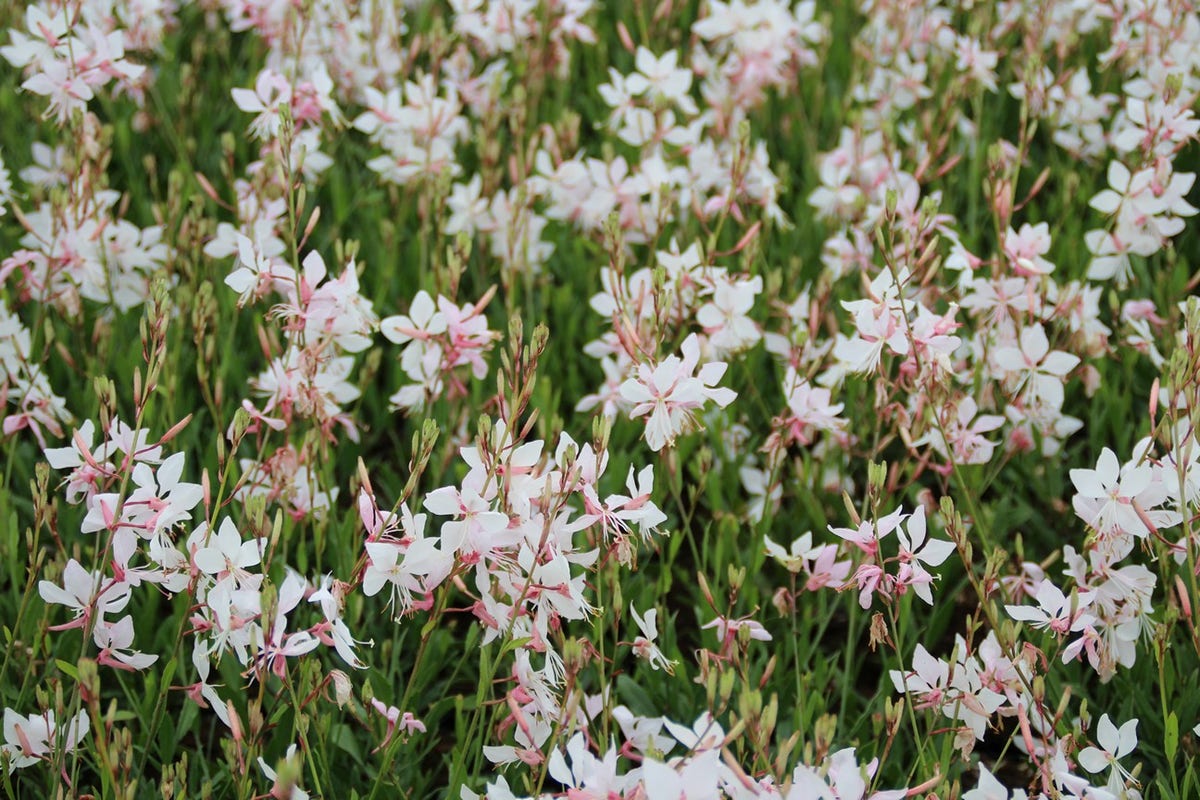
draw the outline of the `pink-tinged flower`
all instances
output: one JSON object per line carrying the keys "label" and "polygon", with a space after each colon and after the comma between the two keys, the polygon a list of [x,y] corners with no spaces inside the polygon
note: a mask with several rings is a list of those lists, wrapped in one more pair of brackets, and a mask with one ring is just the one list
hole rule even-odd
{"label": "pink-tinged flower", "polygon": [[[386,586],[391,586],[389,605],[394,606],[397,614],[407,613],[414,608],[414,596],[424,596],[444,580],[453,567],[454,559],[453,553],[447,553],[437,546],[439,539],[422,537],[414,540],[406,546],[394,541],[367,542],[364,546],[367,552],[368,562],[363,575],[362,589],[365,596],[374,596]],[[425,515],[417,515],[423,520]]]}
{"label": "pink-tinged flower", "polygon": [[581,486],[586,512],[585,519],[598,521],[604,533],[615,540],[629,535],[635,525],[643,539],[648,539],[667,520],[666,516],[651,499],[654,479],[653,466],[648,465],[637,472],[632,464],[627,476],[626,487],[628,494],[614,493],[600,500],[593,483]]}
{"label": "pink-tinged flower", "polygon": [[209,642],[196,636],[192,654],[192,662],[197,672],[199,679],[197,683],[184,687],[189,698],[201,708],[210,708],[226,727],[232,728],[228,707],[218,694],[214,685],[208,683],[211,670],[211,665],[209,651]]}
{"label": "pink-tinged flower", "polygon": [[657,609],[649,609],[644,616],[640,615],[635,607],[631,604],[630,608],[631,614],[641,634],[633,642],[633,651],[640,658],[647,661],[654,670],[662,669],[670,674],[674,674],[674,661],[667,659],[658,646],[656,642],[658,636],[657,623]]}
{"label": "pink-tinged flower", "polygon": [[842,306],[854,316],[855,335],[837,342],[834,347],[833,356],[847,371],[857,373],[870,373],[878,369],[885,345],[896,355],[907,356],[910,350],[909,328],[904,316],[901,294],[910,277],[908,269],[903,267],[896,281],[887,269],[879,273],[868,288],[868,298],[842,302]]}
{"label": "pink-tinged flower", "polygon": [[1016,273],[1023,277],[1030,277],[1047,275],[1053,272],[1055,265],[1043,257],[1049,250],[1051,243],[1048,224],[1044,222],[1036,225],[1023,224],[1018,232],[1009,227],[1003,245],[1005,254],[1012,264]]}
{"label": "pink-tinged flower", "polygon": [[[273,783],[269,796],[275,800],[309,800],[310,794],[299,787],[294,776],[289,780],[281,780],[275,769],[271,768],[261,756],[257,759],[259,765],[267,779]],[[291,744],[288,748],[283,761],[291,766],[290,772],[293,776],[300,773],[299,760],[296,744]]]}
{"label": "pink-tinged flower", "polygon": [[799,574],[809,559],[815,558],[820,551],[820,547],[814,548],[812,535],[811,531],[807,531],[793,541],[788,551],[768,537],[764,537],[764,545],[766,553],[774,558],[790,572]]}
{"label": "pink-tinged flower", "polygon": [[767,554],[773,557],[792,573],[804,573],[808,575],[803,588],[807,591],[815,591],[830,586],[839,587],[844,584],[853,566],[849,560],[837,561],[839,546],[831,544],[813,546],[811,532],[805,532],[791,544],[790,549],[786,551],[767,536],[764,543]]}
{"label": "pink-tinged flower", "polygon": [[[1167,499],[1168,493],[1162,482],[1155,480],[1154,471],[1150,463],[1121,465],[1114,452],[1104,447],[1098,460],[1096,469],[1070,469],[1070,477],[1077,491],[1073,504],[1077,514],[1092,528],[1102,534],[1122,533],[1143,538],[1151,532],[1145,521],[1147,512]],[[1173,513],[1168,517],[1163,517],[1158,521],[1165,526],[1178,522],[1178,515]]]}
{"label": "pink-tinged flower", "polygon": [[798,764],[792,774],[791,786],[784,798],[788,800],[843,800],[899,800],[909,795],[908,789],[876,791],[868,795],[868,781],[878,768],[878,758],[874,759],[867,765],[858,765],[854,748],[848,748],[826,757],[825,763],[819,769],[803,763]]}
{"label": "pink-tinged flower", "polygon": [[876,523],[869,520],[863,520],[856,529],[828,527],[830,532],[852,544],[868,556],[873,558],[877,554],[880,540],[899,527],[904,516],[901,506],[893,512],[883,517]]}
{"label": "pink-tinged flower", "polygon": [[92,446],[95,430],[95,424],[89,418],[73,435],[71,446],[59,448],[45,448],[44,454],[51,467],[58,470],[72,470],[67,479],[66,494],[67,503],[77,504],[81,499],[89,500],[104,483],[115,471],[111,464],[106,463],[102,454],[98,456],[97,452],[105,447],[95,450]]}
{"label": "pink-tinged flower", "polygon": [[600,800],[624,796],[624,791],[630,782],[626,776],[618,774],[618,752],[612,745],[601,760],[589,751],[585,735],[579,731],[568,742],[565,749],[570,759],[570,767],[562,751],[556,749],[549,757],[548,770],[551,777],[568,788],[567,797],[573,800]]}
{"label": "pink-tinged flower", "polygon": [[65,50],[70,26],[70,16],[62,13],[48,14],[40,3],[30,3],[25,10],[26,32],[16,29],[10,29],[11,44],[0,48],[0,54],[15,67],[20,68],[55,59],[57,53]]}
{"label": "pink-tinged flower", "polygon": [[[1100,191],[1088,204],[1101,213],[1116,216],[1112,245],[1120,245],[1110,248],[1147,257],[1159,251],[1169,239],[1184,230],[1183,218],[1196,214],[1198,210],[1185,200],[1195,180],[1195,173],[1173,173],[1171,159],[1161,158],[1133,174],[1117,160],[1110,162],[1107,175],[1110,188]],[[1102,244],[1102,239],[1088,244]]]}
{"label": "pink-tinged flower", "polygon": [[287,616],[304,598],[306,583],[304,578],[293,572],[289,572],[283,583],[279,588],[274,620],[270,630],[265,636],[255,657],[256,668],[262,672],[272,672],[282,679],[286,677],[286,659],[303,655],[317,648],[321,643],[319,639],[307,630],[287,634]]}
{"label": "pink-tinged flower", "polygon": [[365,642],[354,639],[351,630],[342,618],[345,602],[345,595],[351,587],[327,574],[322,579],[320,586],[308,595],[307,601],[320,607],[325,620],[313,626],[310,630],[324,645],[333,647],[338,656],[349,666],[356,669],[365,669],[367,665],[356,655],[355,646],[363,644],[373,646],[373,641]]}
{"label": "pink-tinged flower", "polygon": [[1160,97],[1150,99],[1130,97],[1126,99],[1127,127],[1113,135],[1113,147],[1122,152],[1140,150],[1145,156],[1172,157],[1177,149],[1200,134],[1200,120],[1196,120],[1193,111],[1182,96],[1169,102]]}
{"label": "pink-tinged flower", "polygon": [[892,670],[890,676],[897,691],[913,695],[914,708],[928,708],[941,711],[948,719],[961,721],[978,741],[984,738],[987,726],[993,714],[1005,702],[1005,696],[985,686],[977,659],[967,654],[965,641],[959,637],[956,643],[955,653],[949,662],[934,658],[922,645],[917,645],[912,660],[912,669],[907,672]]}
{"label": "pink-tinged flower", "polygon": [[948,696],[950,674],[949,665],[945,662],[932,656],[922,645],[918,644],[912,658],[912,669],[906,673],[896,670],[891,670],[889,675],[897,692],[913,694],[913,707],[917,709],[931,708],[940,709]]}
{"label": "pink-tinged flower", "polygon": [[[852,585],[857,585],[859,592],[859,604],[864,610],[869,608],[875,593],[886,599],[890,599],[896,584],[896,578],[888,574],[884,568],[875,563],[863,563],[857,569],[851,579]],[[849,588],[848,584],[843,588]]]}
{"label": "pink-tinged flower", "polygon": [[808,576],[803,587],[807,591],[815,591],[827,587],[841,587],[847,579],[853,566],[850,560],[837,560],[839,549],[838,545],[828,544],[818,547],[812,551],[815,555],[810,559],[806,558],[804,564],[804,570]]}
{"label": "pink-tinged flower", "polygon": [[736,637],[739,630],[745,628],[749,630],[750,639],[761,641],[772,641],[772,636],[760,623],[751,619],[731,619],[718,615],[714,620],[701,626],[701,629],[715,629],[723,647],[732,642]]}
{"label": "pink-tinged flower", "polygon": [[[155,469],[144,463],[135,464],[131,480],[136,487],[121,505],[120,525],[127,525],[138,529],[142,538],[149,539],[181,523],[190,521],[192,509],[203,500],[203,489],[200,484],[181,482],[185,459],[185,453],[176,453],[166,459]],[[91,526],[97,523],[94,506],[89,512],[84,529],[100,530]],[[112,524],[102,506],[101,518],[105,528],[111,528]],[[95,500],[99,501],[105,495],[97,495]]]}
{"label": "pink-tinged flower", "polygon": [[273,139],[278,136],[282,123],[281,107],[290,106],[292,95],[292,86],[286,77],[272,69],[266,68],[259,73],[256,79],[254,89],[236,88],[231,90],[232,100],[241,111],[257,114],[250,127],[252,135],[259,139]]}
{"label": "pink-tinged flower", "polygon": [[738,396],[733,390],[715,386],[726,370],[725,362],[707,362],[696,371],[700,358],[700,344],[696,334],[691,334],[681,345],[682,358],[674,355],[669,356],[656,366],[645,364],[639,365],[637,378],[628,380],[621,386],[621,397],[635,405],[630,412],[631,418],[647,415],[645,439],[651,449],[657,451],[674,442],[676,436],[695,426],[693,411],[702,407],[709,399],[724,409]]}
{"label": "pink-tinged flower", "polygon": [[[10,774],[17,769],[30,766],[50,756],[60,735],[54,712],[48,710],[40,714],[33,714],[25,717],[6,707],[3,719],[4,744],[0,746],[0,753],[8,756]],[[86,710],[80,710],[68,727],[63,744],[63,752],[73,751],[83,737],[87,735],[90,725]]]}
{"label": "pink-tinged flower", "polygon": [[662,763],[652,758],[645,759],[642,766],[643,789],[647,800],[677,800],[681,798],[719,798],[717,790],[726,769],[720,758],[719,750],[704,750],[683,762],[673,759],[671,764]]}
{"label": "pink-tinged flower", "polygon": [[1033,281],[1017,277],[998,279],[973,278],[964,290],[961,306],[971,312],[987,324],[1001,330],[1007,330],[1015,325],[1014,321],[1023,318],[1032,308],[1036,308],[1040,299]]}
{"label": "pink-tinged flower", "polygon": [[97,660],[99,664],[110,666],[122,670],[133,671],[145,669],[157,661],[158,656],[146,654],[131,650],[134,637],[133,617],[127,615],[115,623],[100,620],[93,628],[93,640],[100,650]]}
{"label": "pink-tinged flower", "polygon": [[433,514],[461,518],[443,523],[441,529],[442,548],[446,553],[489,554],[495,549],[514,544],[522,538],[520,531],[509,531],[509,517],[505,514],[491,509],[491,504],[474,491],[468,488],[461,491],[453,487],[442,487],[426,495],[423,506]]}
{"label": "pink-tinged flower", "polygon": [[783,386],[789,414],[783,421],[789,436],[801,445],[810,445],[813,440],[813,431],[824,431],[839,434],[845,430],[846,419],[839,417],[845,405],[831,403],[831,391],[826,388],[815,388],[805,379],[800,377],[794,367],[789,366],[786,371]]}
{"label": "pink-tinged flower", "polygon": [[979,414],[977,403],[973,397],[967,396],[960,400],[956,407],[952,406],[942,412],[943,419],[941,427],[933,426],[922,440],[929,444],[933,450],[946,459],[962,465],[985,464],[991,460],[996,444],[982,435],[995,430],[1004,425],[1005,417],[998,415]]}
{"label": "pink-tinged flower", "polygon": [[415,295],[408,315],[389,316],[380,322],[380,332],[390,341],[396,344],[404,344],[412,340],[426,340],[447,330],[447,321],[445,315],[437,309],[431,296],[423,290]]}
{"label": "pink-tinged flower", "polygon": [[148,548],[150,558],[157,565],[153,567],[142,567],[131,564],[131,559],[140,553],[140,537],[131,529],[120,529],[113,533],[110,564],[115,581],[134,587],[140,586],[143,581],[161,586],[164,591],[172,594],[186,589],[190,577],[186,557],[167,540],[153,539]]}
{"label": "pink-tinged flower", "polygon": [[43,63],[37,72],[21,84],[23,89],[49,98],[48,115],[53,113],[60,124],[67,120],[73,112],[85,110],[88,101],[94,97],[94,93],[86,78],[78,73],[68,61],[53,60]]}
{"label": "pink-tinged flower", "polygon": [[885,345],[898,355],[908,355],[909,349],[906,327],[899,311],[887,311],[878,315],[867,313],[856,318],[856,335],[839,341],[834,347],[834,356],[847,371],[857,373],[873,373],[879,367]]}
{"label": "pink-tinged flower", "polygon": [[381,332],[391,341],[406,345],[401,356],[401,365],[406,375],[413,383],[403,386],[390,398],[393,406],[410,412],[420,410],[427,402],[440,396],[447,385],[455,395],[466,394],[466,388],[454,371],[459,366],[470,365],[474,376],[478,379],[485,377],[489,368],[484,358],[497,335],[488,329],[486,317],[482,313],[493,292],[489,290],[479,302],[460,307],[439,295],[435,302],[425,291],[418,292],[407,315],[396,315],[385,318],[380,324]]}
{"label": "pink-tinged flower", "polygon": [[385,737],[371,753],[375,753],[385,748],[398,732],[402,732],[406,738],[416,732],[426,733],[426,726],[410,712],[401,713],[400,709],[394,706],[389,706],[376,698],[372,698],[372,705],[387,721],[387,731]]}
{"label": "pink-tinged flower", "polygon": [[262,295],[277,282],[291,277],[293,271],[273,258],[269,249],[260,240],[253,240],[244,234],[236,233],[238,267],[224,279],[224,283],[239,294],[238,302],[239,308],[247,302]]}
{"label": "pink-tinged flower", "polygon": [[648,718],[636,715],[622,704],[612,709],[612,717],[618,724],[625,742],[621,750],[622,754],[637,753],[645,754],[655,751],[662,753],[670,752],[676,742],[670,737],[662,733],[666,721],[663,717]]}
{"label": "pink-tinged flower", "polygon": [[759,275],[749,279],[735,280],[726,275],[722,274],[715,277],[712,294],[708,301],[697,310],[695,316],[696,322],[703,327],[709,338],[709,343],[715,355],[739,352],[752,346],[762,337],[758,326],[748,315],[763,287],[762,279]]}
{"label": "pink-tinged flower", "polygon": [[956,68],[969,76],[993,93],[998,90],[996,82],[997,76],[995,70],[999,60],[999,53],[984,49],[981,42],[968,36],[957,36],[955,49],[956,57]]}
{"label": "pink-tinged flower", "polygon": [[125,461],[151,464],[157,464],[161,461],[162,447],[149,444],[150,432],[146,429],[134,429],[118,418],[113,418],[107,433],[108,442],[99,449],[103,449],[106,458],[117,452],[124,454],[125,458],[122,463],[122,471],[126,466]]}
{"label": "pink-tinged flower", "polygon": [[531,766],[538,766],[546,760],[542,750],[550,736],[553,726],[550,721],[539,716],[531,718],[522,718],[514,730],[514,738],[517,745],[483,746],[484,755],[494,764],[504,765],[520,761]]}
{"label": "pink-tinged flower", "polygon": [[52,629],[65,629],[85,626],[92,616],[99,612],[99,616],[122,611],[128,603],[130,596],[129,585],[106,578],[101,572],[88,572],[75,558],[67,562],[61,577],[62,586],[43,580],[39,582],[39,594],[46,603],[64,605],[74,610],[75,618],[73,622]]}
{"label": "pink-tinged flower", "polygon": [[545,621],[561,619],[571,620],[582,619],[596,611],[587,602],[584,596],[584,574],[572,576],[570,572],[570,562],[560,553],[539,564],[532,565],[533,558],[528,549],[522,551],[518,559],[523,569],[529,572],[532,584],[526,599],[534,605],[535,619]]}
{"label": "pink-tinged flower", "polygon": [[1028,622],[1035,629],[1048,629],[1061,636],[1071,632],[1080,632],[1096,623],[1096,618],[1086,611],[1094,597],[1094,593],[1085,591],[1066,595],[1049,580],[1043,580],[1034,597],[1039,607],[1015,605],[1006,605],[1005,609],[1013,619]]}
{"label": "pink-tinged flower", "polygon": [[928,539],[925,510],[923,506],[918,506],[916,510],[908,519],[906,526],[897,528],[897,536],[900,543],[899,556],[901,567],[897,575],[897,585],[904,586],[911,585],[918,596],[928,604],[932,605],[932,594],[929,587],[934,578],[925,568],[926,566],[933,567],[941,565],[954,550],[954,546],[950,541]]}
{"label": "pink-tinged flower", "polygon": [[[257,645],[262,636],[258,621],[262,612],[262,597],[259,589],[238,589],[231,579],[219,582],[209,590],[199,611],[192,619],[196,629],[208,635],[206,656],[218,659],[228,650],[232,650],[240,663],[247,664],[251,658],[251,647]],[[201,671],[202,680],[205,673]]]}
{"label": "pink-tinged flower", "polygon": [[482,356],[491,346],[497,335],[488,328],[487,318],[483,315],[483,308],[491,297],[490,293],[477,303],[458,306],[440,295],[437,300],[439,310],[446,323],[446,334],[448,338],[446,349],[446,359],[451,368],[470,364],[475,379],[482,379],[487,375],[488,367]]}
{"label": "pink-tinged flower", "polygon": [[1141,299],[1129,299],[1122,304],[1120,316],[1123,322],[1146,321],[1160,328],[1167,322],[1157,314],[1154,300],[1143,298]]}
{"label": "pink-tinged flower", "polygon": [[261,580],[261,576],[252,576],[247,568],[259,565],[266,546],[266,539],[252,539],[244,541],[236,526],[230,518],[226,517],[222,521],[217,533],[208,533],[207,523],[202,523],[206,545],[195,552],[192,559],[197,569],[218,581],[231,576],[239,587],[247,585],[256,579]]}
{"label": "pink-tinged flower", "polygon": [[961,337],[950,335],[962,325],[954,319],[958,310],[958,306],[952,303],[946,313],[938,315],[918,304],[916,308],[916,314],[909,327],[914,352],[906,362],[906,368],[913,369],[924,366],[947,373],[952,372],[953,368],[950,358],[962,343]]}
{"label": "pink-tinged flower", "polygon": [[319,253],[313,251],[308,254],[303,262],[304,272],[299,279],[285,283],[286,302],[275,308],[272,313],[282,318],[295,319],[294,326],[302,326],[307,344],[317,350],[324,341],[331,339],[345,352],[358,353],[370,346],[371,337],[378,323],[370,301],[360,295],[356,264],[353,259],[348,261],[339,277],[326,281],[327,269]]}

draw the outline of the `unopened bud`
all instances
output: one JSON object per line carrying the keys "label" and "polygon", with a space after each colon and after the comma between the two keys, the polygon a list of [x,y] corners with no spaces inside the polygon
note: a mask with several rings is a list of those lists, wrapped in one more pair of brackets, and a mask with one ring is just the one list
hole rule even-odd
{"label": "unopened bud", "polygon": [[1193,617],[1189,593],[1181,576],[1175,575],[1175,587],[1182,615],[1186,619],[1190,621]]}
{"label": "unopened bud", "polygon": [[81,658],[77,664],[78,683],[83,701],[91,706],[98,703],[100,696],[100,681],[97,662],[93,659],[87,658]]}
{"label": "unopened bud", "polygon": [[736,567],[732,564],[727,567],[727,574],[730,588],[733,592],[737,593],[744,584],[746,573],[745,567]]}
{"label": "unopened bud", "polygon": [[736,671],[731,668],[727,668],[720,673],[719,686],[719,699],[722,706],[727,705],[732,694],[737,675]]}

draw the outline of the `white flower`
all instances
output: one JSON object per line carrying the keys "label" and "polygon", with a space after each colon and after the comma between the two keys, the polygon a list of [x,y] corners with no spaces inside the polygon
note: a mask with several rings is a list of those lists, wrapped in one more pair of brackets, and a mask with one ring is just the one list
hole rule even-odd
{"label": "white flower", "polygon": [[659,648],[656,642],[658,635],[656,620],[657,616],[657,609],[649,609],[643,617],[631,603],[630,609],[631,614],[642,635],[636,638],[633,643],[633,650],[638,657],[648,661],[653,670],[664,669],[668,674],[673,674],[675,661],[668,660]]}
{"label": "white flower", "polygon": [[1092,773],[1097,773],[1110,767],[1126,779],[1130,778],[1130,773],[1116,762],[1134,751],[1138,742],[1136,731],[1138,719],[1132,719],[1123,724],[1119,729],[1110,721],[1108,714],[1103,714],[1098,723],[1096,733],[1097,742],[1102,748],[1090,746],[1079,752],[1078,761],[1082,767]]}
{"label": "white flower", "polygon": [[730,404],[737,396],[732,389],[715,387],[726,370],[726,363],[718,361],[707,362],[696,371],[700,357],[700,345],[696,334],[691,334],[681,346],[683,357],[671,355],[655,366],[644,364],[639,366],[637,378],[628,380],[622,384],[620,391],[623,398],[634,405],[630,413],[631,418],[647,415],[645,438],[651,449],[657,451],[674,442],[675,437],[695,424],[692,411],[703,407],[707,400],[712,400],[722,408]]}

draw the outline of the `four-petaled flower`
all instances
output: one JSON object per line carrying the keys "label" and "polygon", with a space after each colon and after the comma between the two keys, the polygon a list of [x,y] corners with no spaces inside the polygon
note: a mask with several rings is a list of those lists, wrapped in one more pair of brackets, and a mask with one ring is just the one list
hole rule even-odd
{"label": "four-petaled flower", "polygon": [[630,413],[631,418],[647,415],[645,438],[652,450],[657,451],[674,442],[675,437],[694,425],[693,412],[711,400],[722,408],[730,404],[736,397],[736,392],[727,388],[717,388],[717,383],[726,372],[726,364],[717,360],[700,365],[700,341],[693,333],[681,345],[682,357],[671,355],[655,366],[644,364],[639,366],[636,378],[629,379],[620,387],[621,397],[634,405]]}

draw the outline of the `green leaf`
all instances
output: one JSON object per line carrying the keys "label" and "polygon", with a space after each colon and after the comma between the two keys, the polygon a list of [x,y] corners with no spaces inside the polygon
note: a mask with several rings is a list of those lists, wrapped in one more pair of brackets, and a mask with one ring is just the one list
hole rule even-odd
{"label": "green leaf", "polygon": [[76,666],[57,658],[55,661],[56,666],[65,674],[73,680],[78,681],[78,672]]}
{"label": "green leaf", "polygon": [[162,671],[161,678],[161,686],[169,686],[178,667],[178,658],[174,657],[167,662]]}
{"label": "green leaf", "polygon": [[1164,743],[1164,748],[1167,760],[1169,766],[1173,766],[1179,743],[1179,723],[1178,718],[1175,712],[1171,711],[1168,715],[1165,722]]}
{"label": "green leaf", "polygon": [[649,694],[639,685],[626,675],[622,674],[617,677],[617,687],[618,695],[635,713],[649,715],[656,707]]}
{"label": "green leaf", "polygon": [[363,757],[361,747],[353,732],[348,726],[343,724],[335,726],[331,733],[330,738],[331,743],[351,756],[357,764],[363,764]]}

